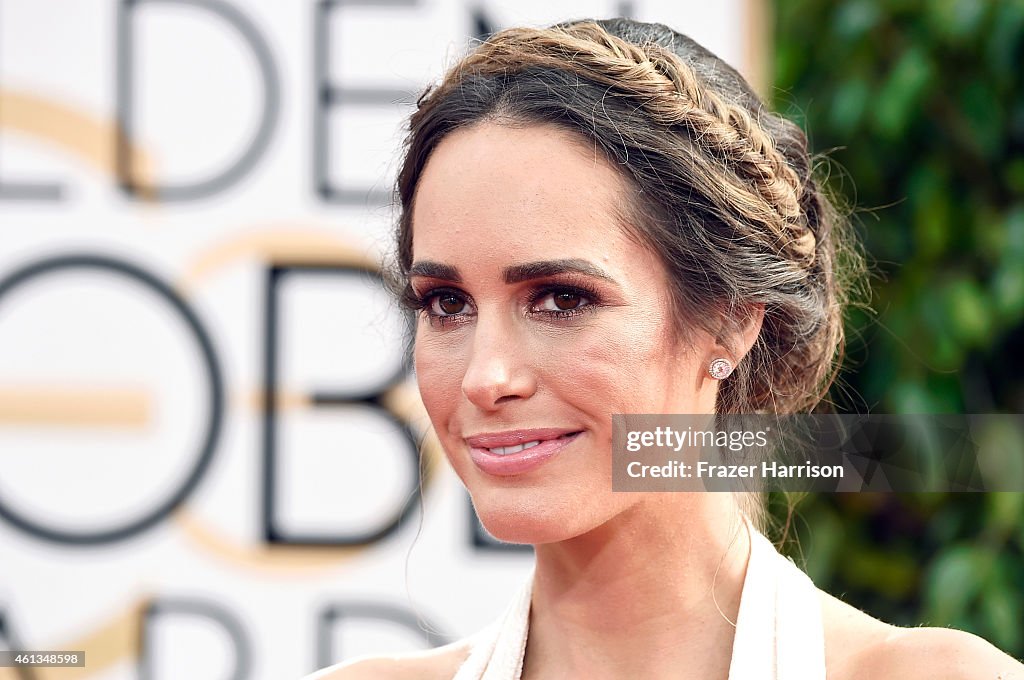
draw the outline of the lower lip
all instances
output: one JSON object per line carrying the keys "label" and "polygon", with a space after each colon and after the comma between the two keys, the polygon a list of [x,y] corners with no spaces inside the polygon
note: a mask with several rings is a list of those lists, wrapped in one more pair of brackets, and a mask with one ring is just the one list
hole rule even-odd
{"label": "lower lip", "polygon": [[516,453],[502,455],[493,453],[485,448],[470,447],[471,458],[478,468],[488,474],[499,476],[510,476],[524,474],[542,465],[579,437],[581,433],[577,433],[572,435],[549,440],[545,440],[534,446]]}

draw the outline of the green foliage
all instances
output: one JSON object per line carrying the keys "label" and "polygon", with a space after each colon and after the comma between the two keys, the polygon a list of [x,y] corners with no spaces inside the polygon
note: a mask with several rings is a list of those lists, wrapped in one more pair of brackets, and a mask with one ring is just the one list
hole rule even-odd
{"label": "green foliage", "polygon": [[[830,189],[856,208],[853,219],[873,271],[871,313],[855,312],[848,320],[847,366],[834,397],[839,409],[879,412],[1024,412],[1024,182],[1024,3],[1020,0],[778,0],[777,7],[774,106],[806,126],[814,149],[828,155]],[[902,625],[953,626],[979,634],[1017,657],[1024,656],[1024,497],[1021,493],[896,495],[836,494],[806,497],[792,522],[810,574],[822,588],[885,620]],[[785,522],[785,502],[774,496],[770,507]],[[1017,468],[1024,449],[1006,452]]]}

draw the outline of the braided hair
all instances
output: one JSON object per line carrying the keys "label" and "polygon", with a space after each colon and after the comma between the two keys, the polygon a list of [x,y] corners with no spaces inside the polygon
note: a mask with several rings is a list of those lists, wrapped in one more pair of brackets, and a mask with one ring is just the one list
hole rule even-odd
{"label": "braided hair", "polygon": [[799,127],[769,110],[736,71],[689,38],[662,25],[615,19],[562,24],[547,28],[516,28],[499,32],[483,42],[422,95],[409,123],[404,160],[398,176],[397,282],[405,288],[412,259],[412,207],[418,180],[432,150],[451,131],[487,121],[511,125],[550,124],[570,131],[601,152],[625,176],[632,193],[620,221],[625,229],[659,256],[668,274],[680,337],[695,325],[726,338],[729,323],[740,325],[753,305],[764,305],[763,325],[754,346],[718,391],[718,413],[791,413],[814,408],[834,381],[843,346],[842,314],[859,259],[843,231],[846,225],[815,182],[805,135]]}

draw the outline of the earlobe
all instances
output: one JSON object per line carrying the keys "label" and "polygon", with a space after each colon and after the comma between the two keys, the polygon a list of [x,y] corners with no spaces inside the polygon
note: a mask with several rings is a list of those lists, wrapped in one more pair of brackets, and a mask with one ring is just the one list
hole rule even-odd
{"label": "earlobe", "polygon": [[735,367],[751,349],[756,341],[762,327],[765,310],[763,303],[758,303],[745,306],[743,316],[733,317],[729,332],[724,330],[719,335],[708,365],[708,375],[717,380],[723,380],[731,374]]}

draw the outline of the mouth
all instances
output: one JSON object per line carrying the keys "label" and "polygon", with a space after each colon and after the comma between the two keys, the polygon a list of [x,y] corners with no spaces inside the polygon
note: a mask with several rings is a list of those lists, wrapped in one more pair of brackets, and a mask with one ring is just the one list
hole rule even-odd
{"label": "mouth", "polygon": [[520,475],[535,469],[557,455],[581,435],[584,431],[548,428],[544,429],[521,430],[477,435],[466,438],[472,460],[480,470],[490,475],[501,476]]}
{"label": "mouth", "polygon": [[544,441],[551,441],[570,437],[574,437],[580,433],[580,431],[574,431],[554,438],[544,439],[537,439],[517,444],[507,446],[483,447],[489,452],[495,455],[503,456],[520,452],[539,445]]}

